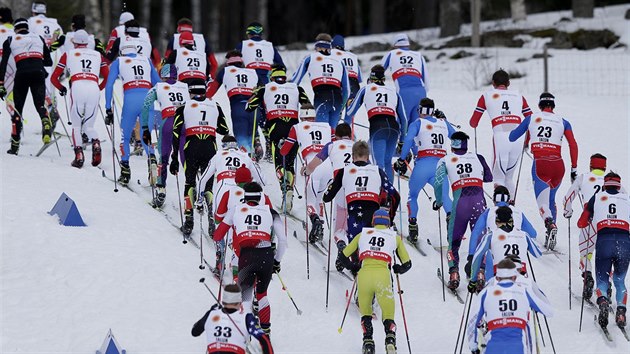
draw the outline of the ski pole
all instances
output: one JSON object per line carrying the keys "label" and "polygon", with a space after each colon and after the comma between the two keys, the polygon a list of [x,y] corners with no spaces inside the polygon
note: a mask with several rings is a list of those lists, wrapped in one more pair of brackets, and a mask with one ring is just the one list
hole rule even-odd
{"label": "ski pole", "polygon": [[441,263],[440,268],[441,272],[440,274],[442,282],[442,288],[443,300],[445,303],[445,295],[444,272],[443,248],[442,239],[442,238],[441,215],[440,210],[437,210],[438,218],[439,237],[440,255],[440,261]]}
{"label": "ski pole", "polygon": [[515,205],[518,190],[520,179],[522,166],[524,155],[526,148],[525,142],[524,141],[522,152],[521,150],[521,155],[520,159],[518,173],[515,188],[514,196],[513,201]]}
{"label": "ski pole", "polygon": [[536,351],[537,354],[540,354],[540,346],[538,338],[539,336],[539,326],[540,324],[538,320],[538,316],[534,316],[533,320],[534,322],[535,335]]}
{"label": "ski pole", "polygon": [[[308,203],[308,199],[306,191],[307,186],[309,181],[308,175],[305,180],[305,193],[304,193],[306,197],[305,201],[306,205],[305,217],[305,226],[306,254],[306,265],[307,279],[310,279],[310,269],[309,240],[309,226]],[[285,234],[287,231],[287,225],[286,194],[286,176],[285,159],[285,155],[283,155],[283,170],[284,172],[283,177],[284,191],[285,189],[284,198],[284,212]],[[299,158],[303,166],[304,164],[299,153],[297,155]]]}
{"label": "ski pole", "polygon": [[474,130],[474,134],[475,150],[475,154],[479,153],[478,152],[477,145],[477,130],[475,126]]}
{"label": "ski pole", "polygon": [[[549,338],[554,354],[556,353],[555,345],[552,337],[547,318],[543,313],[543,316],[547,330],[549,337]],[[527,253],[527,256],[530,269],[532,276],[533,281],[536,282],[536,280],[529,253]],[[538,322],[538,326],[541,333],[541,339],[544,347],[545,346],[544,336],[542,335],[542,331],[539,319]],[[538,318],[538,314],[539,313],[535,312],[535,317]]]}
{"label": "ski pole", "polygon": [[571,218],[569,218],[567,226],[569,234],[569,310],[571,310]]}
{"label": "ski pole", "polygon": [[[462,311],[462,313],[460,321],[460,325],[458,331],[458,335],[456,340],[456,344],[454,352],[454,354],[456,354],[457,348],[458,348],[461,336],[462,329],[464,322],[464,311]],[[467,304],[470,298],[470,291],[469,293],[468,290],[466,296],[465,300],[465,304]],[[462,337],[462,341],[464,340]]]}
{"label": "ski pole", "polygon": [[[235,327],[244,339],[245,337],[246,343],[247,341],[249,345],[249,335],[245,336],[241,329],[239,325],[238,326],[232,317],[231,317],[229,313],[226,313],[227,316],[234,325],[234,329]],[[205,282],[205,278],[202,278],[198,281],[203,284],[207,290],[212,296],[217,303],[220,303],[219,299],[215,295]]]}
{"label": "ski pole", "polygon": [[[403,231],[403,226],[402,207],[402,202],[400,202],[399,205],[399,211],[400,229],[400,233],[402,239]],[[400,172],[397,177],[397,184],[398,190],[400,193],[401,189],[401,182],[400,184],[401,177]]]}
{"label": "ski pole", "polygon": [[357,281],[357,277],[355,277],[353,283],[350,294],[348,297],[347,303],[346,306],[342,320],[339,328],[338,329],[338,333],[342,333],[343,326],[345,322],[346,317],[348,312],[349,307],[355,288]]}
{"label": "ski pole", "polygon": [[[181,197],[181,193],[179,181],[178,176],[178,174],[175,174],[176,181],[178,194],[178,197],[177,197],[179,205],[179,213],[181,225],[181,228],[183,228],[184,221],[183,220],[183,215]],[[185,236],[183,236],[183,244],[187,244],[188,241],[187,241]]]}
{"label": "ski pole", "polygon": [[[332,223],[333,209],[334,199],[330,204],[330,219],[326,213],[326,219],[328,220],[329,234],[328,250],[327,261],[327,269],[326,290],[326,313],[328,309],[329,299],[330,276],[330,263],[332,232]],[[325,205],[324,207],[324,212],[326,212]]]}
{"label": "ski pole", "polygon": [[201,270],[205,269],[204,263],[203,252],[203,222],[203,209],[199,212],[199,216],[200,238],[200,248],[199,246],[200,252],[200,262],[199,269]]}
{"label": "ski pole", "polygon": [[[71,146],[75,147],[77,145],[75,145],[70,137],[69,133],[62,119],[59,119],[59,120],[62,124],[62,126],[71,144]],[[65,109],[68,121],[68,125],[72,125],[70,120],[70,116],[69,114],[67,100],[66,96],[62,96],[64,97]]]}
{"label": "ski pole", "polygon": [[402,293],[403,295],[403,290],[402,290],[400,285],[399,274],[395,274],[398,288],[399,299],[401,306],[401,310],[403,318],[403,322],[405,331],[406,338],[409,351],[410,354],[412,353],[410,342],[406,318],[404,307]]}
{"label": "ski pole", "polygon": [[[112,160],[113,174],[114,188],[114,192],[118,192],[117,183],[116,170],[115,159],[117,159],[117,156],[115,148],[114,131],[114,126],[112,122],[112,124],[111,134],[110,131],[106,123],[105,127],[109,137],[112,143]],[[104,115],[101,107],[99,104],[99,111],[104,122],[105,124],[106,122],[105,115]]]}
{"label": "ski pole", "polygon": [[279,272],[275,272],[275,273],[280,281],[280,282],[282,286],[282,290],[284,290],[287,294],[292,303],[296,310],[298,315],[300,315],[303,313],[302,312],[298,307],[295,302],[288,289],[283,281],[281,276],[280,276]]}
{"label": "ski pole", "polygon": [[466,317],[462,333],[462,338],[460,346],[459,354],[462,354],[464,344],[465,340],[465,336],[468,323],[469,315],[471,309],[472,301],[473,296],[470,296],[470,299],[468,303],[468,307],[466,313]]}

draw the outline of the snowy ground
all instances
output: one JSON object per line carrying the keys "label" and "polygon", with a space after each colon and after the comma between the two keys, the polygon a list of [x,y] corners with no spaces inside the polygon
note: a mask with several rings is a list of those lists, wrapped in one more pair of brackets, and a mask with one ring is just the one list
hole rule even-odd
{"label": "snowy ground", "polygon": [[[8,148],[10,125],[4,106],[0,110],[4,118],[0,124],[1,196],[2,232],[0,274],[1,322],[0,353],[87,353],[96,350],[110,327],[128,353],[199,353],[204,350],[204,339],[190,337],[190,328],[213,302],[198,280],[202,276],[212,279],[206,271],[198,270],[199,250],[181,242],[181,234],[165,219],[165,215],[179,224],[176,181],[170,176],[165,214],[154,211],[147,203],[152,193],[146,186],[146,157],[131,157],[133,193],[124,188],[114,194],[113,183],[101,176],[102,171],[89,165],[90,149],[86,153],[86,165],[81,171],[70,167],[72,151],[67,140],[60,140],[61,159],[53,146],[40,158],[32,157],[40,147],[39,123],[29,102],[25,116],[28,120],[19,157],[9,156],[3,152]],[[310,250],[310,280],[306,276],[305,249],[300,242],[289,236],[289,249],[283,262],[282,276],[303,314],[299,316],[274,276],[269,294],[272,306],[273,342],[277,351],[283,353],[355,353],[360,351],[361,337],[358,311],[351,307],[342,335],[337,332],[345,304],[345,294],[353,284],[346,279],[331,273],[329,310],[325,310],[326,278],[326,258]],[[579,170],[586,171],[590,154],[600,152],[607,156],[610,168],[629,179],[629,94],[593,96],[585,93],[588,82],[575,89],[558,82],[557,111],[571,121],[580,149]],[[411,345],[414,353],[445,353],[453,351],[463,308],[450,294],[442,303],[441,284],[435,275],[440,263],[439,255],[424,242],[427,258],[410,248],[414,268],[401,277]],[[548,319],[557,353],[629,353],[630,345],[611,324],[614,343],[606,343],[593,321],[593,313],[585,308],[583,332],[578,334],[579,302],[573,297],[571,311],[568,305],[569,246],[566,220],[560,217],[558,249],[566,255],[547,255],[533,264],[540,286],[548,295],[556,310],[556,316]],[[484,87],[476,90],[465,86],[442,84],[428,93],[453,122],[472,134],[467,122]],[[46,214],[63,191],[75,199],[88,228],[69,228],[58,225],[56,218]],[[537,215],[530,174],[531,161],[526,157],[523,166],[518,202],[539,232],[543,233],[543,223]],[[437,218],[427,198],[421,194],[421,238],[439,242]],[[572,287],[579,293],[581,281],[577,267],[577,226],[571,225]],[[485,116],[477,132],[480,153],[491,157],[490,124]],[[112,176],[111,145],[102,122],[96,124],[102,139],[106,138],[102,167],[107,176]],[[543,88],[516,79],[512,85],[522,90],[532,106]],[[397,298],[398,349],[401,354],[407,352],[403,323]],[[442,82],[447,79],[448,62],[432,71],[434,80]],[[375,320],[375,337],[378,352],[383,352],[383,327]],[[292,72],[304,53],[283,53]],[[273,182],[265,188],[279,206],[278,186]],[[262,166],[270,182],[274,180],[273,167],[264,162]],[[203,245],[209,263],[214,263],[214,248]],[[553,353],[544,327],[545,347],[540,348],[542,353]],[[567,51],[561,54],[580,62],[582,53]],[[289,220],[289,229],[304,235],[299,223]],[[568,172],[558,195],[562,197],[569,186]],[[296,198],[295,215],[304,215],[304,208]],[[230,110],[223,92],[218,97],[224,109]],[[365,111],[360,111],[357,122],[366,124]],[[621,52],[618,58],[628,64],[628,52]],[[357,127],[359,137],[365,138],[368,132]],[[213,280],[207,280],[213,290],[219,285]],[[198,218],[193,236],[199,238]],[[406,197],[407,189],[403,180],[402,195]]]}

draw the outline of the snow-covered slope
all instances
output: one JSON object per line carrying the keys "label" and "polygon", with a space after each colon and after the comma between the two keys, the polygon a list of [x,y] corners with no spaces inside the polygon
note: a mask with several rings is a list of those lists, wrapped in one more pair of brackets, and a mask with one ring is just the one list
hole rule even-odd
{"label": "snow-covered slope", "polygon": [[[1,353],[94,352],[110,327],[128,353],[201,353],[204,349],[204,339],[190,337],[190,328],[212,303],[211,297],[198,281],[203,275],[212,289],[219,287],[207,271],[199,270],[199,251],[190,245],[182,245],[180,233],[166,220],[165,215],[177,224],[179,220],[175,179],[170,175],[165,213],[157,212],[147,205],[151,192],[146,186],[146,157],[131,157],[133,193],[124,188],[114,194],[112,182],[102,176],[102,170],[89,166],[89,157],[82,171],[70,167],[72,152],[68,140],[60,140],[61,159],[53,146],[38,158],[32,156],[41,146],[39,122],[29,100],[27,104],[25,134],[19,157],[4,154],[8,146],[10,122],[3,106],[0,132],[2,241],[0,245]],[[342,333],[337,332],[345,305],[345,295],[353,284],[335,273],[330,276],[330,303],[327,313],[325,307],[327,259],[310,249],[310,280],[306,276],[306,248],[291,236],[281,275],[303,314],[299,317],[275,276],[270,287],[269,296],[272,308],[272,339],[277,351],[283,353],[355,353],[360,351],[361,337],[358,311],[352,306]],[[435,274],[440,262],[439,255],[424,241],[427,258],[409,248],[414,267],[401,278],[411,346],[414,353],[445,353],[453,351],[464,307],[449,295],[442,302],[441,285]],[[591,153],[600,152],[609,157],[609,167],[621,174],[625,181],[629,179],[628,95],[591,97],[583,88],[591,83],[585,81],[582,87],[557,93],[557,111],[571,121],[580,147],[579,170],[586,171]],[[558,249],[565,255],[548,255],[532,262],[538,281],[556,309],[556,316],[548,320],[557,353],[629,353],[630,346],[615,328],[611,328],[615,343],[606,343],[593,321],[593,313],[585,308],[583,332],[578,334],[579,302],[573,297],[572,310],[568,308],[569,245],[566,220],[560,217]],[[472,135],[467,122],[482,90],[446,82],[450,65],[448,61],[441,65],[428,64],[435,84],[429,94],[450,119]],[[70,228],[61,226],[47,213],[63,191],[76,201],[88,228]],[[537,214],[530,174],[531,161],[525,157],[518,196],[519,204],[541,234],[544,226]],[[421,194],[420,234],[422,239],[439,242],[436,213],[430,210],[430,202]],[[485,116],[476,133],[480,152],[489,158],[492,150],[490,124]],[[580,293],[581,281],[577,267],[577,226],[571,225],[572,281],[574,292]],[[107,176],[112,176],[111,145],[100,117],[96,127],[105,141],[102,169]],[[513,85],[521,90],[534,107],[542,87],[515,80]],[[280,200],[272,166],[264,162],[262,167],[271,183],[265,188],[277,206]],[[408,353],[397,296],[398,352]],[[305,52],[283,52],[291,73]],[[383,352],[383,327],[375,320],[375,337],[378,352]],[[304,240],[304,232],[298,223],[288,219],[289,228]],[[542,353],[553,353],[544,325],[545,347],[540,348]],[[214,263],[214,249],[204,244],[205,258]],[[221,90],[217,98],[224,109],[230,111],[225,94]],[[296,199],[295,215],[304,215],[303,201]],[[561,54],[579,62],[581,53],[566,51]],[[562,196],[569,186],[568,173],[557,195]],[[356,121],[366,125],[365,112],[361,109]],[[357,127],[357,136],[367,139],[367,130]],[[197,216],[194,237],[200,237],[199,220]],[[407,196],[406,183],[402,180],[402,195]],[[497,49],[496,54],[505,55],[509,50]],[[627,51],[620,58],[628,62]]]}

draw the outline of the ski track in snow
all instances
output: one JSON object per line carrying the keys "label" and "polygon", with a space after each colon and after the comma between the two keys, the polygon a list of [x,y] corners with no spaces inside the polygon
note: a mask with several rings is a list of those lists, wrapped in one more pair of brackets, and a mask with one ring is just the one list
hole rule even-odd
{"label": "ski track in snow", "polygon": [[[62,158],[52,146],[39,158],[31,157],[41,146],[39,121],[29,98],[27,102],[25,132],[19,157],[7,156],[10,124],[4,105],[0,109],[4,118],[0,124],[2,173],[0,183],[2,189],[1,296],[1,351],[7,353],[90,352],[99,347],[109,327],[128,353],[200,353],[205,346],[205,337],[190,337],[190,328],[214,302],[198,280],[203,276],[212,289],[218,290],[218,285],[206,270],[199,270],[199,253],[196,248],[182,244],[180,233],[146,203],[151,199],[151,189],[137,184],[147,185],[146,156],[131,158],[132,177],[130,185],[135,194],[122,187],[114,194],[112,182],[101,177],[101,170],[90,166],[91,149],[86,150],[86,164],[80,171],[69,166],[73,153],[66,138],[59,141]],[[310,250],[310,280],[306,278],[305,248],[291,236],[294,229],[300,238],[305,238],[302,226],[289,218],[288,250],[282,263],[282,277],[303,314],[299,317],[275,276],[269,289],[272,317],[272,340],[278,353],[347,353],[361,351],[361,332],[357,310],[351,306],[342,334],[337,333],[345,305],[345,294],[353,284],[342,277],[331,274],[329,309],[325,311],[326,274],[320,269],[327,264],[325,256]],[[412,270],[400,277],[412,349],[416,353],[446,353],[453,351],[463,307],[449,294],[442,303],[441,284],[435,276],[440,257],[424,240],[429,237],[434,245],[439,244],[437,218],[425,196],[420,192],[420,240],[429,257],[424,257],[407,245],[413,264]],[[629,353],[630,347],[612,323],[609,327],[615,342],[607,344],[592,319],[592,312],[585,308],[582,333],[578,334],[579,302],[572,298],[572,311],[568,309],[568,244],[566,219],[559,217],[558,250],[567,255],[548,255],[532,260],[538,283],[554,305],[557,314],[549,321],[557,353]],[[579,173],[586,171],[590,154],[600,152],[607,156],[609,167],[628,180],[628,97],[587,97],[576,93],[557,95],[557,111],[571,122],[580,148]],[[467,122],[481,92],[455,87],[430,91],[430,95],[453,122],[473,136]],[[538,217],[530,176],[531,160],[525,155],[517,204],[526,214],[540,235],[544,237],[543,221]],[[55,216],[47,215],[62,191],[74,199],[88,228],[60,227]],[[571,227],[572,279],[573,292],[579,293],[582,287],[577,258],[578,229],[574,223]],[[490,122],[486,114],[477,131],[480,153],[490,160],[492,151]],[[179,222],[175,177],[169,174],[165,210],[175,222]],[[277,207],[281,204],[273,167],[263,162],[262,167],[268,182],[265,189]],[[397,304],[396,316],[399,354],[408,352],[398,296],[394,296]],[[112,178],[111,140],[103,144],[102,169]],[[567,172],[557,198],[558,205],[570,185],[568,149],[565,143],[563,149]],[[384,352],[383,324],[373,321],[377,353]],[[292,73],[305,52],[284,52],[283,56]],[[304,216],[304,199],[300,200],[295,195],[293,215]],[[214,261],[214,248],[204,240],[204,255],[211,265]],[[536,106],[539,91],[525,91],[525,95],[532,107]],[[230,112],[226,96],[222,89],[216,96],[224,110]],[[102,139],[108,137],[99,115],[96,126]],[[541,347],[541,353],[553,353],[543,324],[546,347]],[[199,218],[196,213],[193,237],[199,239]],[[368,124],[362,108],[356,118],[359,123]],[[356,127],[357,136],[367,139],[367,130]],[[463,260],[469,244],[466,240],[459,254]],[[431,72],[431,80],[440,80],[441,72]],[[408,194],[406,183],[401,181],[403,198]],[[303,180],[298,176],[297,187],[303,192]],[[59,109],[66,122],[62,98]],[[309,84],[304,87],[313,96]]]}

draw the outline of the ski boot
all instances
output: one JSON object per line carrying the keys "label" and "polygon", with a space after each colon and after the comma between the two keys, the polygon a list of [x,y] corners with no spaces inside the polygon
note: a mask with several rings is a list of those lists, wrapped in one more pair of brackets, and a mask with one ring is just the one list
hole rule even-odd
{"label": "ski boot", "polygon": [[478,273],[477,282],[477,293],[480,293],[483,289],[485,286],[486,282],[485,273],[485,269],[483,268],[481,268]]}
{"label": "ski boot", "polygon": [[608,324],[609,303],[607,298],[603,297],[605,296],[601,296],[597,299],[597,303],[599,307],[598,323],[602,328],[606,328]]}
{"label": "ski boot", "polygon": [[258,162],[263,158],[264,154],[263,148],[259,138],[257,137],[254,142],[254,150],[253,157],[254,161]]}
{"label": "ski boot", "polygon": [[192,212],[192,210],[185,212],[185,220],[183,225],[181,228],[182,233],[185,237],[189,237],[192,232],[194,225],[194,216]]}
{"label": "ski boot", "polygon": [[554,250],[556,243],[557,226],[551,217],[549,217],[545,219],[546,234],[545,244],[544,242],[544,247],[550,250]]}
{"label": "ski boot", "polygon": [[82,144],[84,147],[85,148],[89,142],[89,139],[86,133],[81,133],[82,143]]}
{"label": "ski boot", "polygon": [[7,154],[18,155],[18,154],[20,143],[18,140],[13,140],[15,139],[11,138],[11,145],[9,150],[7,150]]}
{"label": "ski boot", "polygon": [[92,166],[97,166],[101,163],[102,153],[101,147],[99,139],[92,139],[92,163],[91,161]]}
{"label": "ski boot", "polygon": [[459,273],[457,269],[453,269],[448,273],[450,273],[450,277],[447,286],[450,290],[454,291],[459,287],[460,281],[460,277]]}
{"label": "ski boot", "polygon": [[126,186],[127,186],[130,180],[131,174],[129,163],[128,161],[122,161],[120,162],[121,172],[119,179],[118,177],[118,181],[121,185]]}
{"label": "ski boot", "polygon": [[82,168],[82,167],[84,163],[84,156],[83,149],[81,146],[77,146],[74,148],[75,158],[71,163],[71,166],[78,168]]}
{"label": "ski boot", "polygon": [[51,142],[52,126],[51,121],[49,117],[44,117],[41,119],[42,123],[42,140],[44,144],[48,144]]}
{"label": "ski boot", "polygon": [[623,328],[626,326],[626,307],[624,306],[618,306],[616,311],[615,320],[618,327]]}
{"label": "ski boot", "polygon": [[373,334],[372,317],[371,315],[361,316],[361,326],[363,330],[363,341],[362,354],[371,354],[375,353],[375,346],[373,338]]}
{"label": "ski boot", "polygon": [[138,140],[137,139],[134,143],[133,150],[131,154],[131,155],[142,156],[144,148],[143,150],[142,142]]}
{"label": "ski boot", "polygon": [[446,213],[446,219],[445,217],[447,228],[450,222],[451,216],[451,212],[447,212],[449,213]]}
{"label": "ski boot", "polygon": [[50,118],[51,128],[51,133],[55,130],[57,122],[59,121],[60,117],[59,113],[57,109],[56,104],[51,101],[51,102],[47,103],[47,110]]}
{"label": "ski boot", "polygon": [[159,209],[163,207],[165,201],[166,195],[166,191],[164,186],[159,186],[158,184],[156,195],[154,199],[153,204],[154,207]]}
{"label": "ski boot", "polygon": [[223,267],[222,255],[221,252],[216,252],[216,258],[215,267],[212,272],[214,276],[218,279],[222,279],[221,278]]}
{"label": "ski boot", "polygon": [[312,214],[310,215],[311,225],[312,223],[311,229],[309,233],[309,242],[313,244],[323,239],[323,223],[317,214]]}
{"label": "ski boot", "polygon": [[394,321],[389,319],[383,321],[386,336],[385,339],[385,346],[386,354],[396,354],[396,326]]}
{"label": "ski boot", "polygon": [[589,302],[592,295],[594,284],[594,279],[593,279],[591,271],[586,271],[581,274],[584,280],[583,298]]}
{"label": "ski boot", "polygon": [[271,143],[269,139],[270,138],[267,138],[265,144],[265,149],[264,160],[270,163],[274,162],[273,161],[273,159],[271,151]]}
{"label": "ski boot", "polygon": [[409,234],[407,238],[409,242],[415,245],[418,241],[418,230],[417,219],[415,218],[409,218]]}
{"label": "ski boot", "polygon": [[271,324],[269,323],[262,323],[261,321],[260,326],[261,328],[270,339],[271,329]]}
{"label": "ski boot", "polygon": [[158,173],[157,160],[154,154],[150,154],[149,157],[148,161],[149,177],[149,184],[153,186],[157,184]]}
{"label": "ski boot", "polygon": [[341,259],[342,255],[341,253],[346,246],[346,243],[343,241],[339,241],[336,243],[338,250],[338,255],[335,261],[335,267],[338,272],[342,272],[345,268],[343,263]]}

